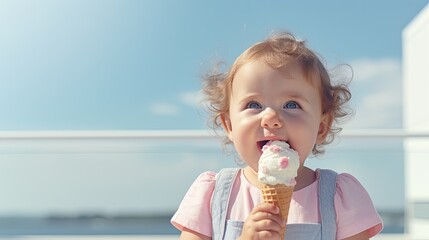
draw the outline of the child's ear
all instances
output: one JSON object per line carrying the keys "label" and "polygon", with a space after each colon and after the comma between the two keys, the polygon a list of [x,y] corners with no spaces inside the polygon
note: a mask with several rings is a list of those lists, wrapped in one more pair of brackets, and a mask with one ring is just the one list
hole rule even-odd
{"label": "child's ear", "polygon": [[333,121],[332,116],[328,113],[322,115],[321,122],[320,121],[319,128],[316,143],[319,144],[323,143],[327,137],[331,129],[331,126]]}
{"label": "child's ear", "polygon": [[224,114],[223,113],[220,117],[222,124],[223,128],[227,134],[228,138],[232,141],[233,141],[232,134],[232,127],[230,119],[228,115]]}

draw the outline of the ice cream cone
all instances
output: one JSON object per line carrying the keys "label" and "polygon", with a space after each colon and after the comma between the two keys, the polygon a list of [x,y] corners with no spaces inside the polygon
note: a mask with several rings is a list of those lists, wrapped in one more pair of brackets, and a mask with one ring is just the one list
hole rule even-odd
{"label": "ice cream cone", "polygon": [[[266,184],[262,184],[262,188],[261,188],[263,200],[265,203],[269,203],[279,207],[280,211],[279,215],[287,222],[290,204],[292,197],[294,186],[288,186],[284,184],[270,185]],[[281,239],[284,239],[285,234],[286,230],[286,227],[282,229],[281,235]]]}

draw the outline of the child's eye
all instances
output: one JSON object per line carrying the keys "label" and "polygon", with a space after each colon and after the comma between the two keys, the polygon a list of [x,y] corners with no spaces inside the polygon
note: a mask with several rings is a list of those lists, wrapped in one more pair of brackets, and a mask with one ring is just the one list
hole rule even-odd
{"label": "child's eye", "polygon": [[298,109],[300,108],[299,104],[294,101],[290,101],[286,103],[285,102],[284,108],[291,109]]}
{"label": "child's eye", "polygon": [[260,109],[262,108],[261,104],[260,104],[257,102],[250,102],[247,104],[247,108],[250,109]]}

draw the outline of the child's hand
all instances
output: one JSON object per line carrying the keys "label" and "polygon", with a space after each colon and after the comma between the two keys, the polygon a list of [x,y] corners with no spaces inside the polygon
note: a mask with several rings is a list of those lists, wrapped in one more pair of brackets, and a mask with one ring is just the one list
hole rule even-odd
{"label": "child's hand", "polygon": [[280,239],[280,231],[286,224],[283,220],[279,215],[279,208],[271,204],[266,203],[262,203],[254,207],[254,208],[244,223],[242,233],[239,239],[242,240],[250,239],[254,240],[261,239]]}

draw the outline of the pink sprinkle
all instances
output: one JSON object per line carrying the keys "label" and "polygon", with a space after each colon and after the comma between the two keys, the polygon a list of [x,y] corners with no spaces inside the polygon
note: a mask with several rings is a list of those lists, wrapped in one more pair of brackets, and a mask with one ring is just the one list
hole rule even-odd
{"label": "pink sprinkle", "polygon": [[279,161],[279,167],[282,169],[284,169],[288,167],[289,162],[289,158],[287,157],[282,157]]}
{"label": "pink sprinkle", "polygon": [[266,166],[262,166],[262,172],[265,174],[269,173],[268,172],[268,170]]}
{"label": "pink sprinkle", "polygon": [[278,146],[274,145],[275,146],[271,146],[270,150],[275,153],[279,153],[281,150],[282,149]]}
{"label": "pink sprinkle", "polygon": [[262,149],[262,151],[264,151],[270,147],[266,145],[264,145]]}

